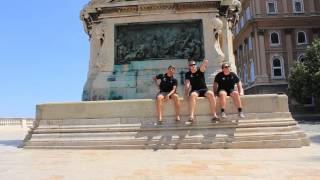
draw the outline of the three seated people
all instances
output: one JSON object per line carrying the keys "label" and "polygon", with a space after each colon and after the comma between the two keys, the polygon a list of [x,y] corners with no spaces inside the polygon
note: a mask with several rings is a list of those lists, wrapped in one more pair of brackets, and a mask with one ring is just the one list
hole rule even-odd
{"label": "three seated people", "polygon": [[[218,73],[215,77],[213,84],[213,91],[209,90],[206,84],[205,77],[205,73],[206,67],[210,61],[205,58],[198,69],[195,59],[189,59],[188,62],[189,71],[185,75],[185,79],[184,88],[185,98],[188,99],[189,109],[189,116],[188,123],[192,124],[195,120],[195,111],[197,99],[199,97],[205,97],[208,99],[212,118],[211,120],[214,121],[219,120],[216,111],[216,96],[219,96],[220,102],[221,111],[220,116],[222,118],[227,118],[225,110],[226,106],[226,97],[231,96],[235,104],[238,109],[238,115],[241,119],[245,117],[242,110],[242,105],[240,97],[242,95],[244,95],[242,85],[240,80],[238,76],[230,70],[230,65],[227,63],[223,63],[221,67],[222,71]],[[177,93],[177,80],[174,76],[175,72],[175,66],[170,65],[167,70],[166,74],[159,74],[152,79],[157,82],[160,80],[160,84],[156,83],[159,89],[156,99],[158,120],[160,124],[163,120],[163,103],[171,99],[174,101],[174,104],[176,116],[176,122],[180,122],[180,102],[179,97]],[[234,86],[237,85],[237,88]]]}

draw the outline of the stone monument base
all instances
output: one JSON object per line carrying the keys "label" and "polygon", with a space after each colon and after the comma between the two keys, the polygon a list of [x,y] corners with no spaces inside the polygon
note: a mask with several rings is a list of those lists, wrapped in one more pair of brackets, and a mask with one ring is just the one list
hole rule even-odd
{"label": "stone monument base", "polygon": [[233,105],[231,99],[228,99],[228,106],[227,110],[228,118],[215,122],[210,122],[208,103],[207,99],[199,98],[196,112],[197,116],[196,121],[193,125],[186,125],[185,122],[188,118],[188,105],[186,101],[182,99],[182,123],[174,123],[174,111],[172,101],[164,108],[165,122],[161,125],[155,125],[156,119],[155,100],[146,99],[111,101],[83,102],[71,103],[55,103],[38,105],[36,121],[33,127],[25,139],[22,146],[27,149],[200,149],[223,148],[296,148],[309,145],[309,141],[304,132],[302,132],[288,110],[288,100],[286,95],[269,95],[250,95],[242,97],[245,112],[247,117],[240,120],[236,114],[236,109]]}

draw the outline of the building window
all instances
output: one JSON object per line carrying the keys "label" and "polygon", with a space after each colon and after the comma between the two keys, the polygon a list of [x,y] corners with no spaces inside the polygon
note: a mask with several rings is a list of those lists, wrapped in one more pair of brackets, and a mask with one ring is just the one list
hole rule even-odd
{"label": "building window", "polygon": [[297,43],[300,44],[306,44],[307,42],[307,40],[306,33],[302,31],[301,31],[297,33]]}
{"label": "building window", "polygon": [[279,79],[284,78],[283,67],[283,63],[282,58],[278,56],[274,56],[272,59],[272,78],[275,79]]}
{"label": "building window", "polygon": [[242,29],[244,25],[244,20],[243,16],[241,16],[240,21],[240,29]]}
{"label": "building window", "polygon": [[280,45],[279,33],[275,32],[272,32],[270,35],[270,39],[271,45]]}
{"label": "building window", "polygon": [[236,30],[235,28],[236,34],[239,34],[240,31],[239,26],[239,22],[236,26]]}
{"label": "building window", "polygon": [[244,84],[247,84],[248,82],[248,75],[247,66],[248,65],[244,64],[244,73],[243,71],[244,77]]}
{"label": "building window", "polygon": [[250,59],[250,81],[253,82],[255,81],[255,67],[253,59]]}
{"label": "building window", "polygon": [[250,7],[247,7],[246,11],[245,12],[247,21],[248,20],[252,19],[251,18],[251,14]]}
{"label": "building window", "polygon": [[303,62],[305,61],[305,54],[300,54],[298,57],[298,61]]}
{"label": "building window", "polygon": [[304,11],[304,5],[303,0],[293,0],[293,9],[294,13],[303,13]]}
{"label": "building window", "polygon": [[266,2],[267,10],[267,14],[276,14],[278,10],[277,9],[277,2],[272,0],[270,0]]}

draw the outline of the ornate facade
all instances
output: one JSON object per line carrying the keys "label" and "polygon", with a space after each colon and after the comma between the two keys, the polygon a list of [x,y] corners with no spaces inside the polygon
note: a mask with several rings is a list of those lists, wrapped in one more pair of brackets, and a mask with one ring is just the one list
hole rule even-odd
{"label": "ornate facade", "polygon": [[288,85],[287,81],[290,69],[295,61],[303,61],[307,47],[310,45],[315,38],[320,37],[320,1],[316,0],[242,0],[243,11],[239,16],[239,24],[235,27],[234,52],[236,59],[236,64],[238,68],[238,74],[241,76],[246,94],[269,93],[286,93]]}

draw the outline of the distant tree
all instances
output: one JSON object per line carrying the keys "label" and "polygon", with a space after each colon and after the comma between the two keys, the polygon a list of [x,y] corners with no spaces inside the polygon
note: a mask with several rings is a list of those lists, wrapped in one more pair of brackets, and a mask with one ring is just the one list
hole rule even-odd
{"label": "distant tree", "polygon": [[303,62],[296,62],[291,70],[289,78],[289,95],[295,98],[299,103],[303,103],[307,98],[314,97],[317,105],[319,105],[320,91],[320,39],[316,39],[308,49],[305,58]]}

